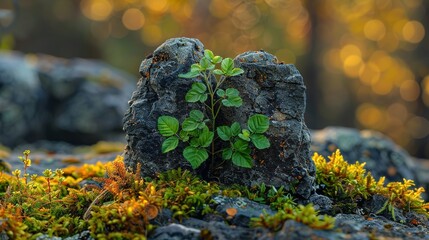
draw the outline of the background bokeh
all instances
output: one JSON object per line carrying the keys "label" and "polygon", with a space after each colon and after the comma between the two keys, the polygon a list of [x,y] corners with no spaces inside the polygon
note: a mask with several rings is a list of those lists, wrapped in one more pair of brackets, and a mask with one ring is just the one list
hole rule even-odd
{"label": "background bokeh", "polygon": [[138,67],[142,59],[168,38],[183,36],[199,38],[209,49],[220,55],[233,57],[245,51],[263,49],[276,55],[280,61],[295,64],[302,73],[308,89],[306,122],[310,128],[315,129],[336,125],[381,131],[417,157],[429,158],[429,42],[427,30],[429,26],[429,1],[419,0],[326,0],[322,1],[300,0],[57,0],[1,0],[0,5],[0,47],[2,51],[15,50],[27,53],[43,53],[70,58],[76,57],[101,59],[138,77]]}

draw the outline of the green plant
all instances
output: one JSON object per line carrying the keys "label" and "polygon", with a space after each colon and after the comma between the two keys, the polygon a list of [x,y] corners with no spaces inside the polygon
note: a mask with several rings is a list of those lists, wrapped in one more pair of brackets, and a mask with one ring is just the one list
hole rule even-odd
{"label": "green plant", "polygon": [[[231,160],[234,165],[246,168],[252,167],[252,159],[250,155],[251,151],[248,143],[252,143],[258,149],[265,149],[270,147],[269,140],[262,134],[269,129],[269,117],[259,114],[252,115],[248,120],[247,125],[247,129],[242,129],[239,123],[235,122],[228,126],[216,126],[216,119],[222,106],[227,107],[238,107],[242,105],[242,100],[237,89],[233,88],[222,89],[221,87],[228,77],[236,76],[242,74],[244,70],[234,67],[233,59],[229,58],[222,59],[220,56],[216,56],[209,50],[205,50],[203,58],[198,63],[192,64],[190,71],[185,74],[180,74],[179,77],[186,78],[197,78],[197,81],[193,83],[191,89],[186,93],[185,100],[190,103],[194,103],[198,102],[204,105],[208,114],[205,114],[198,110],[192,110],[182,123],[180,132],[179,129],[179,122],[176,118],[169,116],[159,116],[157,125],[159,133],[164,137],[168,137],[162,143],[162,153],[166,153],[175,149],[181,141],[188,144],[183,151],[183,155],[186,160],[190,162],[192,168],[196,169],[211,156],[211,166],[212,168],[215,160],[215,155],[219,153],[224,160]],[[228,143],[228,146],[218,151],[215,150],[215,141],[219,138]],[[220,63],[220,68],[215,67]]]}
{"label": "green plant", "polygon": [[366,172],[365,163],[348,164],[343,158],[339,149],[330,156],[328,161],[322,156],[316,153],[312,157],[316,167],[316,181],[319,186],[323,185],[322,193],[337,202],[353,206],[362,199],[367,199],[374,195],[381,195],[387,199],[384,205],[376,214],[380,213],[387,209],[391,214],[395,221],[395,207],[407,211],[412,210],[429,216],[429,204],[425,203],[421,195],[425,191],[423,187],[411,189],[415,186],[414,181],[404,179],[403,182],[391,182],[385,185],[385,177],[381,177],[377,182],[370,172]]}
{"label": "green plant", "polygon": [[335,222],[335,218],[327,215],[320,216],[311,204],[305,206],[300,204],[297,208],[294,204],[284,204],[283,208],[278,210],[278,212],[273,215],[266,214],[262,215],[258,218],[253,218],[251,224],[255,227],[263,227],[268,228],[274,231],[280,230],[283,225],[285,221],[290,219],[295,221],[300,222],[314,229],[333,229]]}

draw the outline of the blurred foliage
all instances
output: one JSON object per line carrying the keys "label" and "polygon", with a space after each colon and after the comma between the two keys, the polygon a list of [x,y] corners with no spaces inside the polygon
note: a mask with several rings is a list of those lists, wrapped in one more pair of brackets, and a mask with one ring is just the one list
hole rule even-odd
{"label": "blurred foliage", "polygon": [[[146,0],[82,0],[78,1],[64,0],[49,1],[45,0],[19,0],[20,14],[12,31],[1,35],[0,48],[20,50],[26,52],[41,52],[64,57],[100,58],[118,67],[135,74],[142,59],[168,38],[182,36],[198,38],[209,48],[222,55],[234,55],[245,51],[263,49],[276,55],[280,61],[296,64],[302,73],[308,87],[308,107],[306,120],[310,128],[321,128],[331,124],[380,130],[415,155],[429,158],[429,71],[427,67],[429,47],[427,34],[429,2],[421,0],[338,0],[315,1],[305,0]],[[3,29],[11,22],[13,6],[11,0],[0,2],[0,25]]]}

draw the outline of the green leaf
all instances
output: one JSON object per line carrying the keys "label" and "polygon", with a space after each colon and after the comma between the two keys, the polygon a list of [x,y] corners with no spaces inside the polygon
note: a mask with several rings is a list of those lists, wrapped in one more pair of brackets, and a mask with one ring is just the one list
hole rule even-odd
{"label": "green leaf", "polygon": [[200,98],[202,94],[197,91],[194,89],[190,89],[185,96],[185,98],[186,102],[190,102],[193,103],[199,101]]}
{"label": "green leaf", "polygon": [[209,147],[212,142],[214,135],[214,133],[210,131],[203,131],[200,135],[198,139],[199,143],[201,147]]}
{"label": "green leaf", "polygon": [[252,142],[258,150],[259,149],[265,149],[270,147],[270,143],[268,139],[264,135],[260,134],[255,134],[251,136],[250,137],[250,138]]}
{"label": "green leaf", "polygon": [[199,110],[191,110],[189,117],[197,122],[199,122],[203,121],[204,117],[204,114]]}
{"label": "green leaf", "polygon": [[233,70],[234,65],[233,60],[230,58],[226,58],[222,60],[221,67],[222,71],[227,74],[228,73]]}
{"label": "green leaf", "polygon": [[194,130],[198,128],[199,122],[198,122],[191,118],[187,118],[183,121],[182,126],[183,131],[185,131],[189,132]]}
{"label": "green leaf", "polygon": [[226,160],[227,160],[231,159],[232,155],[232,153],[233,153],[231,148],[225,148],[224,150],[223,148],[222,154],[222,158]]}
{"label": "green leaf", "polygon": [[168,116],[161,116],[158,118],[157,125],[158,130],[162,136],[167,137],[172,136],[177,133],[177,132],[179,128],[179,122],[176,118]]}
{"label": "green leaf", "polygon": [[232,96],[225,99],[224,99],[221,101],[224,106],[229,107],[240,107],[242,105],[242,101],[241,97],[237,96]]}
{"label": "green leaf", "polygon": [[220,97],[224,97],[225,95],[225,91],[222,89],[218,89],[216,92],[216,94]]}
{"label": "green leaf", "polygon": [[233,145],[235,151],[244,152],[246,152],[247,148],[248,150],[249,148],[248,142],[245,141],[241,139],[238,139]]}
{"label": "green leaf", "polygon": [[229,141],[232,136],[233,136],[232,133],[231,128],[227,126],[221,126],[217,127],[217,133],[219,137],[220,138],[225,141]]}
{"label": "green leaf", "polygon": [[238,134],[239,138],[248,142],[250,141],[250,133],[247,129],[243,129],[242,132],[243,133]]}
{"label": "green leaf", "polygon": [[222,61],[222,57],[218,56],[216,56],[212,59],[212,63],[216,64],[221,62]]}
{"label": "green leaf", "polygon": [[197,63],[195,63],[191,65],[191,72],[201,72],[203,70],[201,66]]}
{"label": "green leaf", "polygon": [[179,74],[178,77],[183,78],[188,78],[186,79],[193,78],[194,78],[200,75],[200,72],[194,71],[190,71],[190,72],[183,74]]}
{"label": "green leaf", "polygon": [[205,70],[210,70],[214,69],[215,65],[211,63],[210,59],[204,57],[200,60],[199,64],[200,62],[201,67]]}
{"label": "green leaf", "polygon": [[180,140],[184,141],[182,142],[187,142],[189,139],[189,132],[187,132],[183,130],[182,129],[179,133]]}
{"label": "green leaf", "polygon": [[207,89],[206,85],[200,82],[194,82],[191,87],[191,89],[192,89],[200,93],[205,93]]}
{"label": "green leaf", "polygon": [[234,68],[229,75],[230,76],[236,76],[241,74],[244,73],[244,70],[243,70],[239,68]]}
{"label": "green leaf", "polygon": [[252,116],[251,116],[248,121],[248,127],[251,132],[256,133],[263,133],[267,131],[269,127],[269,119],[267,116],[260,114],[256,114]]}
{"label": "green leaf", "polygon": [[221,72],[223,71],[219,69],[215,69],[214,71],[213,69],[213,73],[217,75],[222,75],[225,73]]}
{"label": "green leaf", "polygon": [[207,49],[204,51],[204,56],[209,59],[212,60],[214,57],[214,55],[212,51]]}
{"label": "green leaf", "polygon": [[232,155],[232,162],[237,166],[247,168],[251,168],[252,166],[252,162],[253,160],[249,154],[241,152],[234,152]]}
{"label": "green leaf", "polygon": [[189,145],[190,143],[190,146],[195,147],[200,147],[200,145],[198,137],[193,137],[195,138],[191,138]]}
{"label": "green leaf", "polygon": [[237,89],[233,88],[227,88],[225,94],[226,92],[226,96],[228,97],[232,97],[239,96],[239,91]]}
{"label": "green leaf", "polygon": [[179,140],[176,136],[172,136],[168,138],[162,143],[162,153],[166,153],[173,150],[178,146]]}
{"label": "green leaf", "polygon": [[208,94],[202,94],[201,96],[200,94],[199,100],[202,104],[203,103],[207,100],[208,96]]}
{"label": "green leaf", "polygon": [[188,161],[189,161],[193,169],[195,169],[199,167],[203,162],[207,160],[208,156],[208,154],[206,150],[204,149],[189,146],[184,149],[183,154],[184,158]]}
{"label": "green leaf", "polygon": [[234,136],[238,136],[239,133],[241,133],[241,127],[239,123],[238,122],[234,122],[231,126],[231,135]]}
{"label": "green leaf", "polygon": [[205,122],[200,122],[198,125],[198,129],[202,129],[206,127],[207,127]]}

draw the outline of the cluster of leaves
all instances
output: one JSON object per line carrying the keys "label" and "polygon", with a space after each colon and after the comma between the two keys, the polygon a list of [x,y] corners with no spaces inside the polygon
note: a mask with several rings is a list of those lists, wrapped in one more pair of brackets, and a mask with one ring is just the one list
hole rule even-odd
{"label": "cluster of leaves", "polygon": [[425,191],[423,187],[418,188],[414,188],[415,185],[413,181],[404,179],[403,182],[391,182],[386,185],[384,176],[377,181],[373,177],[370,172],[366,172],[364,167],[365,163],[348,164],[343,158],[339,149],[330,156],[328,161],[322,156],[316,153],[312,158],[316,166],[316,182],[322,189],[322,193],[335,201],[340,202],[346,200],[355,203],[362,199],[367,199],[374,195],[379,195],[383,196],[387,199],[385,205],[378,213],[388,208],[395,220],[394,207],[405,210],[412,210],[429,216],[429,204],[425,203],[421,195]]}
{"label": "cluster of leaves", "polygon": [[[192,168],[196,169],[209,158],[209,153],[211,153],[213,163],[216,153],[221,152],[223,160],[230,160],[237,166],[248,168],[252,167],[253,163],[250,154],[251,150],[249,144],[252,143],[258,149],[265,149],[270,147],[269,140],[262,134],[268,130],[269,124],[269,117],[259,114],[252,115],[248,120],[247,125],[247,129],[242,129],[239,123],[235,122],[228,126],[222,126],[216,127],[216,119],[222,106],[229,107],[238,107],[242,105],[242,100],[237,89],[233,88],[222,89],[221,86],[228,77],[236,76],[242,74],[243,70],[239,68],[235,68],[233,60],[229,58],[222,59],[220,56],[216,56],[209,50],[205,50],[203,58],[198,63],[192,64],[190,72],[184,74],[180,74],[179,77],[186,78],[195,78],[198,80],[193,83],[191,89],[186,93],[185,100],[190,103],[201,102],[205,107],[208,113],[206,114],[198,110],[192,110],[180,125],[178,119],[170,116],[159,116],[157,127],[160,134],[166,138],[162,145],[162,152],[166,153],[176,149],[180,141],[187,144],[183,152],[184,158],[191,163]],[[228,146],[219,151],[215,151],[215,141],[217,137],[224,141],[228,142]],[[220,68],[215,67],[220,63]],[[203,82],[199,81],[202,77]]]}

